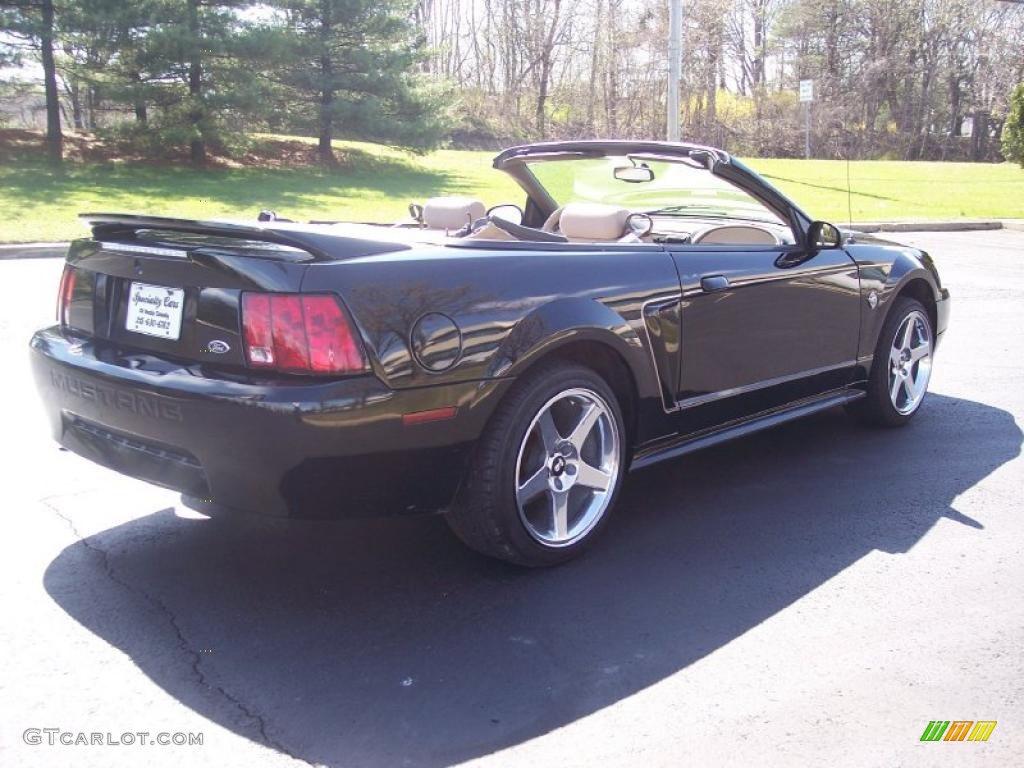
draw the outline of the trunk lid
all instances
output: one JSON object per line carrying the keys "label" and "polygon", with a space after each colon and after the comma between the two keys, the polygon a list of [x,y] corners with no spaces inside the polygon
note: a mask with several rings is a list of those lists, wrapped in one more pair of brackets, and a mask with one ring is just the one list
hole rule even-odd
{"label": "trunk lid", "polygon": [[348,238],[297,228],[267,227],[108,214],[82,216],[92,225],[94,237],[73,242],[66,258],[76,275],[67,309],[67,324],[74,332],[107,341],[120,349],[151,352],[166,358],[226,367],[246,368],[240,317],[241,292],[248,290],[291,293],[299,292],[309,263],[356,257],[395,249],[395,244]]}

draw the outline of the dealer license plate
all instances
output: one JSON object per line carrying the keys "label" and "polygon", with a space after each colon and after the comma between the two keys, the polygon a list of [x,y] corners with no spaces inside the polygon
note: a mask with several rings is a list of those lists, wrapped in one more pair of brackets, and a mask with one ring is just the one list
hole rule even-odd
{"label": "dealer license plate", "polygon": [[184,302],[184,290],[135,282],[130,284],[129,301],[126,317],[126,330],[133,332],[168,339],[175,340],[179,339]]}

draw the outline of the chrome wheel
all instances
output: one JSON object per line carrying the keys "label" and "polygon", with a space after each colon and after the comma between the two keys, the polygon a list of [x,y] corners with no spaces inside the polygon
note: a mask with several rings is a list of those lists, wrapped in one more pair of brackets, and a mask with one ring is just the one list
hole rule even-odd
{"label": "chrome wheel", "polygon": [[892,405],[899,414],[907,415],[915,411],[922,401],[929,381],[932,362],[932,342],[928,319],[918,310],[909,313],[897,329],[890,348],[889,363],[889,394]]}
{"label": "chrome wheel", "polygon": [[595,527],[608,508],[620,470],[620,438],[616,421],[607,403],[594,391],[583,388],[566,389],[546,402],[529,425],[519,449],[515,471],[516,502],[521,520],[532,537],[547,546],[562,547],[573,544]]}

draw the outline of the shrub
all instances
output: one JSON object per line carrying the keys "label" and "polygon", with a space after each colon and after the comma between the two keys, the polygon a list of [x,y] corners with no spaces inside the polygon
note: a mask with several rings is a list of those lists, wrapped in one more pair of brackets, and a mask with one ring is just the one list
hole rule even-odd
{"label": "shrub", "polygon": [[1019,163],[1024,169],[1024,82],[1017,85],[1010,97],[1009,112],[1003,128],[1002,137],[1002,151],[1007,160]]}

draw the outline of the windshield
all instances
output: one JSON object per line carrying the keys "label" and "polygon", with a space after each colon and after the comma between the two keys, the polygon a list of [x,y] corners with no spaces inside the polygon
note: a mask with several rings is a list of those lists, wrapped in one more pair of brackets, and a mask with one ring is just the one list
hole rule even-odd
{"label": "windshield", "polygon": [[[635,212],[655,213],[662,215],[734,218],[780,224],[784,223],[776,214],[745,192],[707,170],[682,161],[652,160],[619,156],[596,157],[533,161],[529,165],[529,170],[559,206],[572,202],[596,202],[621,206]],[[643,164],[653,172],[653,179],[639,182],[622,180],[615,177],[614,169]]]}

